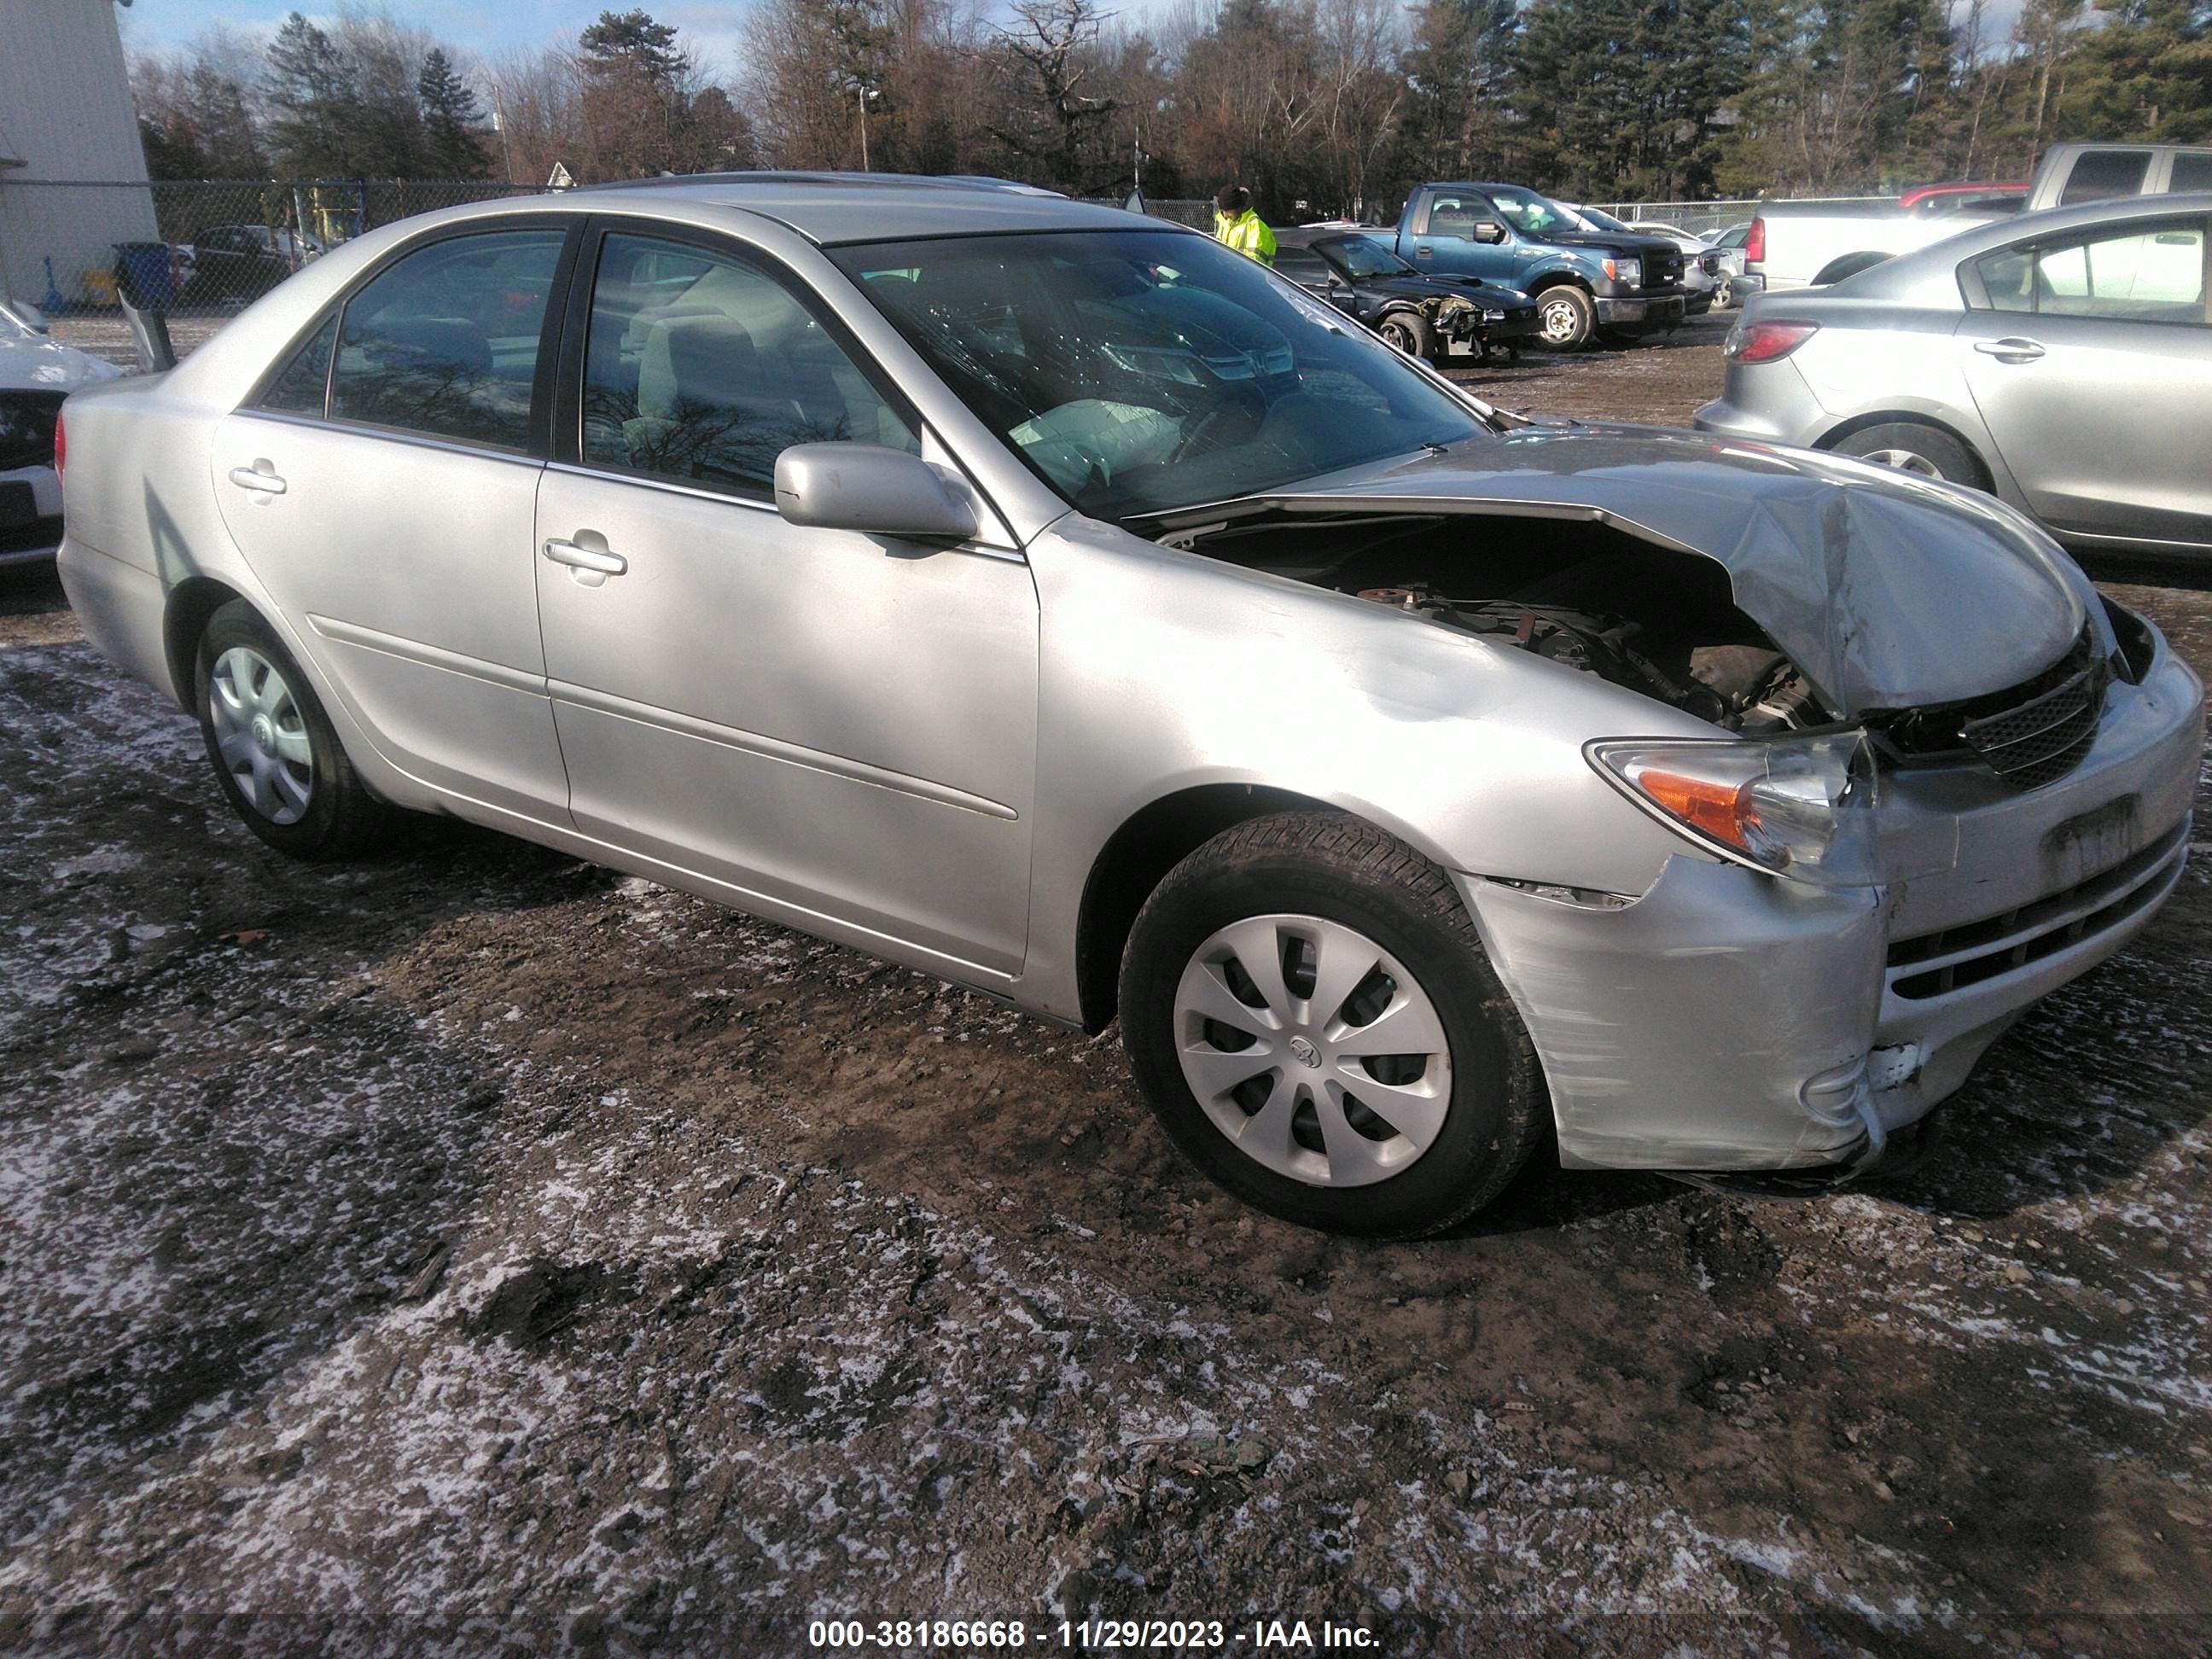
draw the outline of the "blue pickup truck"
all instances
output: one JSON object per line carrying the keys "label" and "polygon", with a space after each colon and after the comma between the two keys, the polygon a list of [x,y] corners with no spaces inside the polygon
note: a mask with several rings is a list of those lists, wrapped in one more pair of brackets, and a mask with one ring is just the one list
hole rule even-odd
{"label": "blue pickup truck", "polygon": [[1559,350],[1580,347],[1596,337],[1627,337],[1678,326],[1686,314],[1681,250],[1658,236],[1588,230],[1559,205],[1522,186],[1500,184],[1429,183],[1412,191],[1395,230],[1395,251],[1425,272],[1465,276],[1532,294],[1539,303],[1540,343]]}

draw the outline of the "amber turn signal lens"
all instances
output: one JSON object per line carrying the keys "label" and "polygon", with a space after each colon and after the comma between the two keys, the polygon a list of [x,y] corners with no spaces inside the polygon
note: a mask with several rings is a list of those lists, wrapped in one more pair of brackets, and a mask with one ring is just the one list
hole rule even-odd
{"label": "amber turn signal lens", "polygon": [[1655,769],[1640,769],[1635,780],[1637,787],[1660,807],[1690,827],[1734,847],[1748,850],[1747,826],[1756,823],[1756,812],[1749,808],[1741,786]]}

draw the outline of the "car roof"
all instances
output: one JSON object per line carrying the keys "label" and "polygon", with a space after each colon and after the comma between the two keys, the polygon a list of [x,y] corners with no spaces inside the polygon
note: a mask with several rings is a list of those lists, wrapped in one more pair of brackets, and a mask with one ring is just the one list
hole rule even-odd
{"label": "car roof", "polygon": [[821,246],[1007,232],[1146,228],[1164,230],[1181,229],[1172,224],[1007,181],[972,178],[860,173],[760,172],[677,176],[588,186],[568,196],[589,196],[592,206],[614,210],[618,204],[642,211],[671,200],[742,210],[774,219]]}

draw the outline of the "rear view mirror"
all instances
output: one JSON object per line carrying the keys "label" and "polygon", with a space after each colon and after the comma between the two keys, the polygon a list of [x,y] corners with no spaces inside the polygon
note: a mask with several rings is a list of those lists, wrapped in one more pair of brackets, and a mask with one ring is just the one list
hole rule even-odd
{"label": "rear view mirror", "polygon": [[1472,227],[1472,237],[1477,243],[1490,244],[1502,243],[1505,239],[1504,227],[1498,221],[1484,220],[1476,222]]}
{"label": "rear view mirror", "polygon": [[905,451],[850,441],[796,445],[782,451],[775,462],[774,483],[776,508],[782,518],[795,526],[842,530],[909,540],[958,542],[974,536],[977,527],[974,511],[927,461]]}

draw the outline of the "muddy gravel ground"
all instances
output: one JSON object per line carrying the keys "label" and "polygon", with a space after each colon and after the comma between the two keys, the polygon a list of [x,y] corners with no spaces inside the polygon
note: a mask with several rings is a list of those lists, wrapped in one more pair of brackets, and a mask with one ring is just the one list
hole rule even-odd
{"label": "muddy gravel ground", "polygon": [[[1177,1164],[1133,1093],[1121,1051],[840,949],[489,834],[426,820],[392,853],[345,868],[286,864],[230,818],[184,715],[89,652],[48,576],[0,578],[0,1646],[66,1651],[805,1650],[809,1620],[1025,1619],[1030,1647],[1058,1648],[1063,1616],[1222,1620],[1230,1652],[1295,1618],[1361,1627],[1382,1652],[2187,1653],[2212,1643],[2212,1152],[2204,1074],[2212,1054],[2211,885],[2201,842],[2174,902],[2133,950],[2030,1014],[1954,1103],[1938,1156],[1910,1182],[1812,1200],[1749,1200],[1651,1178],[1529,1171],[1495,1209],[1453,1237],[1394,1247],[1333,1242],[1246,1212]],[[1715,327],[1664,347],[1475,372],[1506,405],[1680,420],[1718,383]],[[2186,586],[2124,590],[2212,669],[2212,603]]]}

